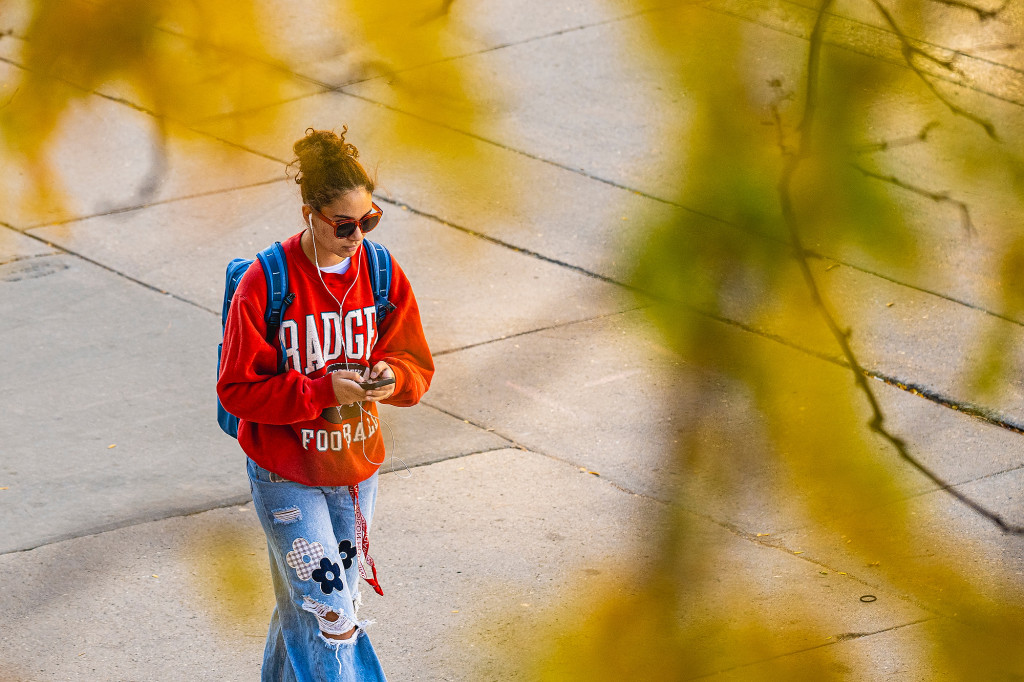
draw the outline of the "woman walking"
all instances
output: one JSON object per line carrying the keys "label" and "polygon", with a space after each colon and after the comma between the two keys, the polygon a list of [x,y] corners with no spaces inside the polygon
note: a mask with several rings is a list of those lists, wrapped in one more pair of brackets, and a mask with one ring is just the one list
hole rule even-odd
{"label": "woman walking", "polygon": [[374,184],[357,159],[359,151],[344,140],[347,127],[340,134],[310,129],[295,145],[304,229],[282,243],[292,301],[285,308],[275,336],[267,320],[268,286],[260,260],[255,261],[238,283],[226,321],[217,391],[224,409],[239,418],[238,440],[245,453],[255,509],[266,534],[276,606],[271,618],[262,667],[263,681],[385,680],[384,672],[356,614],[360,601],[360,575],[382,595],[369,549],[369,533],[376,500],[378,469],[385,455],[376,402],[410,407],[426,392],[434,370],[410,282],[393,258],[387,304],[378,311],[370,268],[379,262],[369,257],[363,235],[378,226],[383,212],[372,200]]}

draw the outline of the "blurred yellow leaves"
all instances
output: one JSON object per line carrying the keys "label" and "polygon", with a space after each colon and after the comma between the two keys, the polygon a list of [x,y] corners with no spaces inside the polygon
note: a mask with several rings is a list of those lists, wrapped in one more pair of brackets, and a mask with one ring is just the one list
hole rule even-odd
{"label": "blurred yellow leaves", "polygon": [[[1010,149],[993,150],[982,130],[954,136],[928,118],[915,118],[896,104],[910,86],[932,96],[916,75],[821,44],[821,74],[811,137],[801,140],[798,128],[807,113],[808,42],[777,40],[756,24],[733,21],[737,2],[686,3],[650,17],[650,42],[666,66],[666,87],[679,87],[690,111],[675,141],[681,177],[676,202],[688,208],[653,225],[633,271],[633,285],[660,301],[647,310],[689,369],[677,378],[706,397],[690,418],[670,465],[682,472],[675,502],[666,507],[658,550],[648,566],[628,575],[635,589],[604,592],[586,619],[551,647],[537,679],[682,680],[722,671],[731,680],[871,679],[867,660],[848,659],[850,648],[826,647],[811,656],[778,657],[782,640],[843,642],[823,626],[831,611],[810,608],[787,614],[763,600],[764,587],[732,575],[729,594],[722,594],[720,566],[729,553],[691,537],[699,516],[730,527],[744,514],[773,519],[806,542],[791,547],[783,532],[764,540],[794,561],[814,561],[811,543],[842,563],[837,567],[805,566],[816,579],[852,579],[891,591],[932,612],[957,618],[926,630],[924,650],[900,652],[915,670],[942,670],[953,680],[995,679],[1024,671],[1024,658],[1012,641],[1024,633],[1021,589],[983,580],[972,570],[971,541],[951,541],[939,524],[913,502],[927,480],[870,426],[874,416],[821,313],[831,312],[856,353],[862,348],[856,321],[870,307],[844,297],[852,291],[835,263],[869,256],[869,262],[888,264],[910,282],[930,265],[918,253],[927,236],[915,229],[914,202],[939,202],[948,212],[951,240],[972,238],[964,228],[961,197],[974,187],[995,228],[1010,228],[1001,215],[1019,215],[1020,161]],[[982,387],[1006,387],[1011,326],[978,341]],[[1004,313],[1021,320],[1023,249],[1013,241],[1001,244]],[[827,300],[820,309],[796,264],[794,248],[781,212],[783,192],[788,196],[812,274]],[[809,37],[814,13],[780,8],[784,3],[760,2],[757,7],[787,19],[787,32]],[[918,17],[922,3],[893,1],[895,15],[918,32],[933,28]],[[780,184],[780,172],[802,143],[806,151],[789,182]],[[940,100],[929,112],[946,126],[975,124],[955,119]],[[900,144],[889,146],[878,130],[902,131]],[[716,412],[718,404],[731,405],[728,416]]]}
{"label": "blurred yellow leaves", "polygon": [[[60,146],[63,123],[94,103],[93,94],[147,113],[155,149],[164,151],[173,140],[194,138],[196,130],[225,137],[240,145],[268,137],[295,140],[309,122],[279,130],[279,103],[378,77],[388,85],[390,106],[464,130],[472,130],[476,108],[463,85],[462,65],[447,62],[406,76],[408,68],[444,61],[454,44],[467,42],[452,31],[446,13],[451,3],[444,0],[388,1],[368,3],[325,1],[308,6],[301,21],[275,0],[213,3],[184,0],[36,0],[27,4],[31,18],[3,39],[15,66],[0,65],[4,88],[0,95],[0,137],[8,166],[26,174],[25,182],[3,192],[4,202],[59,211],[62,201]],[[467,154],[474,143],[467,135],[441,139],[412,120],[387,117],[378,126],[396,156],[424,153]],[[347,122],[343,111],[327,127],[339,127]],[[159,159],[152,172],[161,172]]]}

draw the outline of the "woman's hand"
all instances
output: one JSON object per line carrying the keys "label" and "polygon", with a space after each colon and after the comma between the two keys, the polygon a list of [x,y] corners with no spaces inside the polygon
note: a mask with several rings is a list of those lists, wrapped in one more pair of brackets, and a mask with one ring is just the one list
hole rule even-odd
{"label": "woman's hand", "polygon": [[362,376],[359,372],[344,370],[339,370],[331,373],[332,383],[335,395],[339,405],[349,405],[367,399],[367,394],[358,383],[364,381]]}
{"label": "woman's hand", "polygon": [[[369,382],[387,378],[395,379],[394,372],[385,361],[378,361],[371,370]],[[365,392],[365,400],[374,402],[386,399],[391,396],[394,392],[396,384],[392,383],[381,388],[370,390]]]}

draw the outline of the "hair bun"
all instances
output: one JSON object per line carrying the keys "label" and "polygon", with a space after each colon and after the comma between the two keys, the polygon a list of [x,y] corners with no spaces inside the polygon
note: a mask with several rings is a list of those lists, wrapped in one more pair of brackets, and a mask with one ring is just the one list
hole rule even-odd
{"label": "hair bun", "polygon": [[293,150],[297,158],[288,166],[298,165],[294,181],[302,187],[303,201],[312,205],[321,206],[329,202],[329,198],[354,187],[363,187],[372,193],[374,184],[357,160],[359,153],[355,146],[345,141],[348,126],[343,126],[339,134],[331,130],[320,130],[310,127],[305,130],[305,136],[294,143]]}

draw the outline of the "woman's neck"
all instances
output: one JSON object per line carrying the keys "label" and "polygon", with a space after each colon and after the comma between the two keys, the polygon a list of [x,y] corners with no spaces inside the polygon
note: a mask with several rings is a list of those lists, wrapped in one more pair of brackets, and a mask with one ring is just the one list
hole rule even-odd
{"label": "woman's neck", "polygon": [[344,258],[333,253],[324,248],[319,247],[314,251],[313,237],[309,230],[305,230],[300,239],[300,245],[305,255],[314,266],[320,268],[333,266],[342,262]]}

